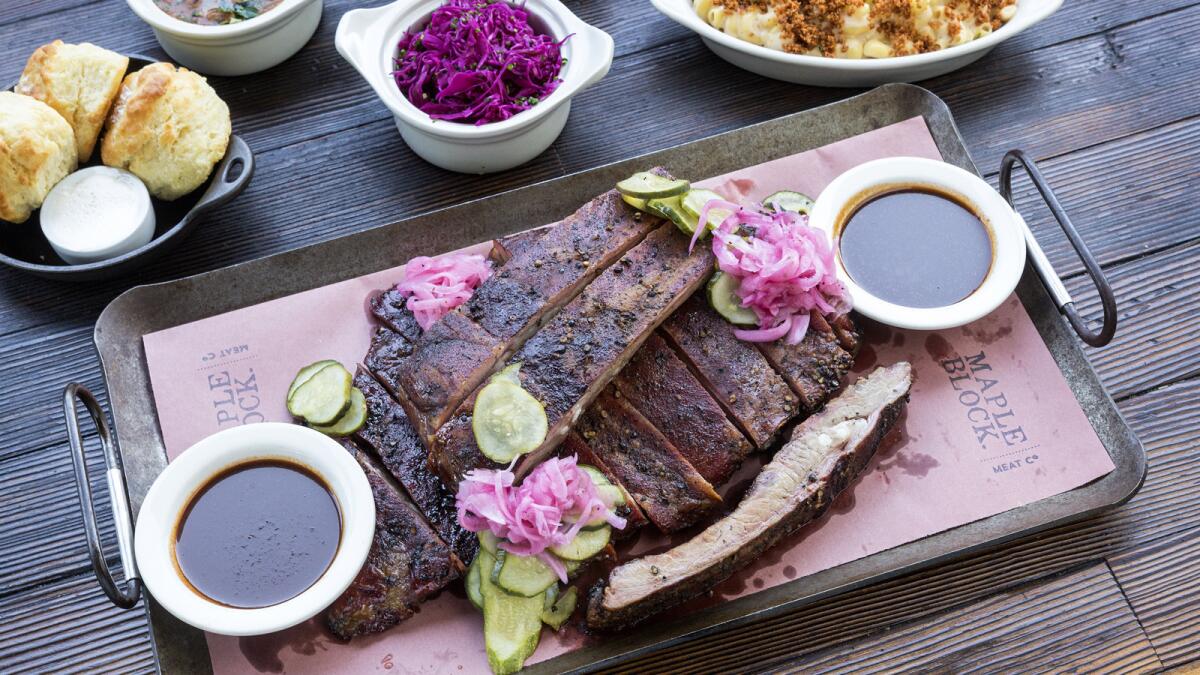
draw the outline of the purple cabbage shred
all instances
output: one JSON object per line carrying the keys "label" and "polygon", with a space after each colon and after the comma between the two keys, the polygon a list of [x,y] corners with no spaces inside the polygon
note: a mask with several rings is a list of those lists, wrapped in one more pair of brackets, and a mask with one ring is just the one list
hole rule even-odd
{"label": "purple cabbage shred", "polygon": [[399,42],[393,76],[400,90],[411,103],[434,119],[481,125],[504,120],[537,104],[557,88],[565,61],[561,54],[561,46],[570,36],[556,42],[552,36],[537,33],[530,24],[528,11],[503,0],[449,0],[432,13],[427,25],[417,32],[407,31]]}

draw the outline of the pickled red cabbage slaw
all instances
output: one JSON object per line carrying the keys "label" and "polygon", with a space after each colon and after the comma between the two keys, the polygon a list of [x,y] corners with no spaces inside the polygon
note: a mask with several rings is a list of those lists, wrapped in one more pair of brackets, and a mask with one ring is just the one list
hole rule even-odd
{"label": "pickled red cabbage slaw", "polygon": [[514,486],[515,475],[510,469],[476,469],[468,472],[460,484],[456,499],[459,523],[470,532],[490,531],[501,540],[499,546],[510,553],[523,556],[536,556],[548,565],[566,583],[567,575],[563,562],[548,551],[548,547],[569,544],[588,522],[599,516],[616,529],[623,529],[627,522],[613,511],[614,505],[606,502],[587,473],[579,468],[576,455],[565,458],[551,458],[538,465],[518,486]]}
{"label": "pickled red cabbage slaw", "polygon": [[512,5],[503,0],[449,0],[433,12],[426,26],[417,32],[407,31],[399,42],[392,75],[400,90],[411,103],[434,119],[481,125],[504,120],[535,105],[555,90],[562,80],[558,77],[565,62],[561,54],[561,46],[571,35],[558,42],[551,36],[537,33],[529,23],[529,14],[522,6]]}
{"label": "pickled red cabbage slaw", "polygon": [[483,255],[463,254],[448,254],[434,258],[422,256],[414,258],[405,266],[405,278],[394,287],[407,298],[406,306],[410,310],[423,330],[428,328],[445,314],[468,300],[478,286],[491,275],[491,264]]}
{"label": "pickled red cabbage slaw", "polygon": [[[739,281],[737,292],[743,306],[753,310],[758,318],[759,329],[737,329],[734,334],[740,339],[753,342],[769,342],[784,338],[788,344],[798,344],[808,331],[812,311],[828,316],[850,312],[852,305],[848,292],[836,276],[833,251],[825,233],[808,225],[806,216],[788,211],[771,212],[716,199],[707,202],[700,213],[699,222],[706,223],[710,209],[725,209],[731,212],[713,232],[712,248],[720,270]],[[690,244],[694,245],[705,229],[698,228]]]}

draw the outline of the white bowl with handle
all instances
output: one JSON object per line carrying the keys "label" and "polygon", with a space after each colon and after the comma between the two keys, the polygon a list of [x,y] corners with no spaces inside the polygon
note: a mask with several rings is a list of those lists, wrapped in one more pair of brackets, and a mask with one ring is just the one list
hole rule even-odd
{"label": "white bowl with handle", "polygon": [[1004,25],[990,34],[967,43],[928,53],[873,59],[845,59],[787,53],[755,44],[730,35],[712,26],[695,12],[691,0],[651,0],[652,4],[665,16],[698,34],[716,55],[734,65],[765,77],[801,84],[834,87],[869,87],[890,83],[913,82],[938,76],[966,66],[981,58],[1002,42],[1047,18],[1061,7],[1063,0],[1019,0],[1016,15]]}
{"label": "white bowl with handle", "polygon": [[560,74],[562,81],[544,100],[506,120],[482,125],[433,120],[405,98],[391,75],[398,42],[407,30],[421,26],[433,11],[444,3],[440,0],[399,0],[380,8],[352,10],[343,15],[336,32],[335,45],[339,53],[356,68],[392,113],[403,140],[422,158],[442,168],[458,172],[482,174],[505,170],[528,162],[548,148],[562,131],[568,117],[572,97],[604,77],[610,68],[613,55],[613,40],[608,34],[582,21],[558,0],[528,0],[522,5],[536,22],[535,26],[560,41],[569,36],[561,48],[567,61]]}

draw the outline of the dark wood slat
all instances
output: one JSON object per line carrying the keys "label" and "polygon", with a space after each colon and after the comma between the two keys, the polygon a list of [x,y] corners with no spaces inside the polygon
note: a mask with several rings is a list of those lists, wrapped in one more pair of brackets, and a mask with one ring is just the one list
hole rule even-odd
{"label": "dark wood slat", "polygon": [[[1087,348],[1089,359],[1099,373],[1112,396],[1119,398],[1200,374],[1200,362],[1195,353],[1195,336],[1200,333],[1200,315],[1195,304],[1200,295],[1200,242],[1108,269],[1106,273],[1118,300],[1120,319],[1115,340],[1109,345],[1101,349]],[[1067,284],[1082,315],[1097,323],[1100,315],[1099,301],[1087,276],[1073,278]],[[1181,224],[1190,222],[1191,236],[1198,234],[1196,216],[1181,218]]]}
{"label": "dark wood slat", "polygon": [[1196,564],[1200,557],[1200,527],[1180,537],[1156,546],[1139,549],[1115,556],[1109,560],[1110,567],[1164,665],[1168,667],[1182,665],[1195,659],[1200,650],[1200,614],[1195,610],[1200,599],[1200,568]]}
{"label": "dark wood slat", "polygon": [[1191,0],[1156,0],[1152,2],[1118,2],[1068,1],[1050,18],[1041,24],[1002,44],[996,51],[1002,57],[1038,49],[1084,35],[1089,35],[1110,30],[1116,27],[1161,14],[1187,7],[1195,3]]}
{"label": "dark wood slat", "polygon": [[[1200,192],[1195,187],[1200,178],[1200,118],[1193,118],[1040,162],[1039,166],[1096,258],[1103,264],[1126,260],[1187,241],[1200,235],[1199,229],[1179,226],[1195,219],[1200,207]],[[1058,273],[1064,277],[1082,272],[1084,267],[1031,183],[1019,172],[1013,185],[1017,208],[1030,224]]]}
{"label": "dark wood slat", "polygon": [[27,21],[32,18],[51,14],[79,6],[98,4],[104,0],[37,0],[25,2],[13,1],[0,4],[0,26]]}
{"label": "dark wood slat", "polygon": [[0,673],[154,673],[157,667],[142,603],[130,610],[120,610],[111,605],[90,574],[59,581],[26,593],[0,600]]}
{"label": "dark wood slat", "polygon": [[1094,562],[1120,551],[1128,551],[1176,536],[1200,526],[1200,504],[1193,498],[1195,486],[1200,479],[1200,447],[1196,445],[1194,429],[1200,424],[1200,381],[1194,380],[1123,402],[1121,409],[1147,449],[1150,471],[1143,488],[1126,506],[1080,524],[1058,528],[1040,536],[1011,543],[993,551],[825,600],[779,617],[736,630],[724,631],[622,664],[613,672],[642,672],[685,671],[732,653],[753,654],[762,662],[782,661],[881,631],[897,623],[935,615],[988,596],[998,590],[1032,582],[1065,569]]}

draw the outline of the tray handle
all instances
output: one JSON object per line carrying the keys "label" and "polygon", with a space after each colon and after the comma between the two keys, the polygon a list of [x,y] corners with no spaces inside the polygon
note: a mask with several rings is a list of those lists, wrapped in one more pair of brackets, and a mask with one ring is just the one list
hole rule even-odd
{"label": "tray handle", "polygon": [[1019,149],[1010,151],[1003,157],[999,180],[1000,193],[1016,212],[1011,191],[1013,170],[1018,163],[1023,167],[1079,256],[1100,297],[1103,309],[1103,322],[1100,332],[1093,332],[1078,312],[1070,295],[1028,226],[1018,214],[1018,218],[1024,227],[1027,246],[1036,270],[1053,297],[1059,310],[1064,313],[1073,328],[1084,342],[1094,347],[1102,347],[1110,343],[1116,331],[1118,317],[1116,300],[1111,287],[1100,266],[1075,228],[1035,162]]}
{"label": "tray handle", "polygon": [[[96,578],[107,597],[117,606],[126,609],[132,608],[139,601],[141,586],[132,549],[132,528],[131,513],[122,466],[105,413],[91,392],[79,383],[69,383],[64,390],[63,405],[76,482],[90,558]],[[121,585],[114,579],[106,560],[99,536],[81,433],[75,405],[76,400],[83,403],[94,423],[103,447],[110,498],[115,524],[119,552],[126,578],[125,584]]]}

